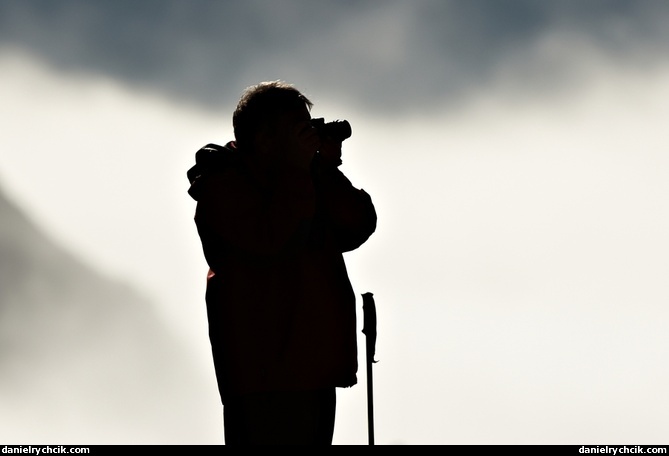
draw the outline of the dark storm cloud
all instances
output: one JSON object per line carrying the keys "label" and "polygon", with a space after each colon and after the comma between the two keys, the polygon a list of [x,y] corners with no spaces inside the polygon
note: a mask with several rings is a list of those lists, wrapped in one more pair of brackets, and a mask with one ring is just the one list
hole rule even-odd
{"label": "dark storm cloud", "polygon": [[[101,72],[145,90],[153,90],[216,108],[234,102],[244,87],[259,80],[282,79],[295,83],[308,93],[327,93],[371,109],[408,108],[455,100],[486,84],[506,59],[528,50],[544,35],[558,29],[620,59],[630,59],[641,49],[643,54],[666,52],[661,46],[668,36],[663,25],[669,14],[669,3],[657,1],[612,0],[498,1],[483,0],[451,1],[442,0],[330,1],[219,1],[193,0],[180,2],[116,0],[103,1],[61,0],[57,2],[9,1],[0,3],[0,44],[26,49],[65,71]],[[533,77],[556,76],[554,67],[548,72],[534,72]]]}

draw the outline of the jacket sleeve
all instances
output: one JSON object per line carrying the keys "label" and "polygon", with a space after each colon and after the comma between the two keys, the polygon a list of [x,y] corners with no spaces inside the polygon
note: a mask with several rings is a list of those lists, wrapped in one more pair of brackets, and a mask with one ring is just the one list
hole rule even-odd
{"label": "jacket sleeve", "polygon": [[342,252],[350,251],[358,248],[367,240],[376,229],[377,219],[376,211],[370,196],[364,190],[355,188],[344,174],[339,169],[332,169],[322,176],[322,190],[326,214],[335,238],[336,243]]}
{"label": "jacket sleeve", "polygon": [[314,214],[315,196],[311,178],[307,175],[287,175],[275,183],[273,188],[264,192],[252,184],[248,177],[234,172],[213,173],[206,181],[196,209],[195,219],[205,250],[209,250],[209,257],[216,256],[216,250],[226,248],[242,254],[263,256],[282,253],[291,243],[299,243],[307,240],[310,221]]}

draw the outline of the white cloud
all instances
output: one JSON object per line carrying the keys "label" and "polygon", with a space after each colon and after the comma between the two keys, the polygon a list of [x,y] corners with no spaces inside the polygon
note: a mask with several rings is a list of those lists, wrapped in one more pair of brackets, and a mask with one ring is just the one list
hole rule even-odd
{"label": "white cloud", "polygon": [[[593,60],[581,87],[555,95],[520,97],[504,83],[488,90],[455,115],[395,120],[373,119],[326,100],[314,109],[329,118],[327,108],[352,121],[355,135],[344,144],[344,169],[354,183],[370,192],[379,212],[379,230],[361,250],[347,254],[350,274],[357,293],[374,291],[379,315],[378,364],[374,365],[378,443],[579,443],[595,441],[661,443],[667,426],[667,353],[667,272],[669,211],[665,205],[668,139],[663,132],[669,98],[669,67],[631,72]],[[18,55],[3,54],[0,59],[1,112],[6,132],[0,140],[0,175],[8,191],[61,241],[107,271],[136,280],[163,303],[169,319],[182,325],[205,360],[208,354],[203,305],[204,265],[192,218],[194,202],[187,197],[185,172],[201,144],[230,140],[229,116],[222,118],[146,94],[133,92],[108,80],[58,75]],[[364,367],[358,387],[341,392],[337,439],[365,444]]]}

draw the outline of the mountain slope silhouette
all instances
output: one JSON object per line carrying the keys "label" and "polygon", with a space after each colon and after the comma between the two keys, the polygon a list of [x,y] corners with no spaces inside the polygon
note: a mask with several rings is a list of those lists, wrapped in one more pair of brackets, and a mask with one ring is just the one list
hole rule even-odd
{"label": "mountain slope silhouette", "polygon": [[202,404],[211,399],[203,395],[207,388],[203,368],[194,362],[190,353],[162,321],[154,304],[130,286],[103,276],[55,243],[6,197],[0,188],[0,399],[0,440],[8,444],[48,444],[52,443],[103,444],[111,443],[144,444],[211,443],[211,427],[203,426]]}

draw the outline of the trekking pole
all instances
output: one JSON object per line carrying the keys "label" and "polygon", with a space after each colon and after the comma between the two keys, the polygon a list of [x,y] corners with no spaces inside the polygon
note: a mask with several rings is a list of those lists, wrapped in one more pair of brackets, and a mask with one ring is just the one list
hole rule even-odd
{"label": "trekking pole", "polygon": [[366,336],[366,355],[367,377],[368,419],[368,425],[369,445],[374,445],[374,426],[373,403],[373,387],[372,364],[375,363],[374,358],[377,333],[376,328],[377,322],[375,305],[372,293],[368,292],[362,295],[363,301],[363,327],[362,331]]}

